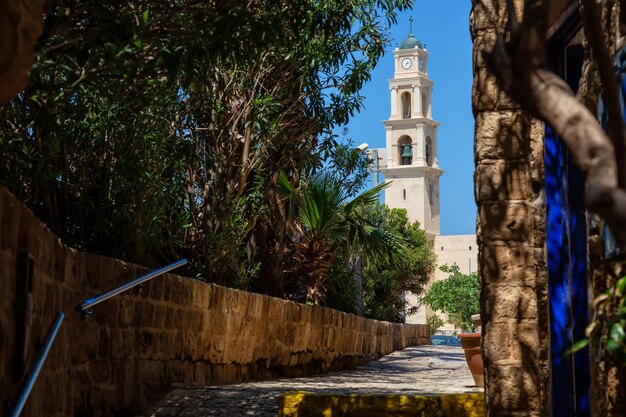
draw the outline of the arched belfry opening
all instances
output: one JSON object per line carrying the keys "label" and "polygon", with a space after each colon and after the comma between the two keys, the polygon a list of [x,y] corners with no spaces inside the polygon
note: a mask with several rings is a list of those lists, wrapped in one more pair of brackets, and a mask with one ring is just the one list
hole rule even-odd
{"label": "arched belfry opening", "polygon": [[402,110],[402,116],[405,120],[406,119],[411,117],[411,95],[409,92],[405,92],[401,94]]}
{"label": "arched belfry opening", "polygon": [[432,139],[429,137],[427,137],[425,143],[425,152],[426,162],[428,166],[433,166],[434,164],[434,151]]}
{"label": "arched belfry opening", "polygon": [[401,137],[398,141],[399,165],[412,165],[413,156],[412,141],[410,137],[405,135]]}

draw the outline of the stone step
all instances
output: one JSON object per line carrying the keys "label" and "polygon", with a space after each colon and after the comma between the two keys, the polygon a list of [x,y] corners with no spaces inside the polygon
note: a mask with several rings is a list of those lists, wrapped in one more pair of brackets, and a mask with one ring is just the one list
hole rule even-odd
{"label": "stone step", "polygon": [[301,391],[283,393],[278,400],[278,417],[333,417],[337,416],[348,417],[378,417],[382,416],[405,417],[413,416],[428,417],[486,417],[484,394],[480,393],[470,394],[458,394],[431,396],[409,395],[356,394],[348,395],[321,394]]}

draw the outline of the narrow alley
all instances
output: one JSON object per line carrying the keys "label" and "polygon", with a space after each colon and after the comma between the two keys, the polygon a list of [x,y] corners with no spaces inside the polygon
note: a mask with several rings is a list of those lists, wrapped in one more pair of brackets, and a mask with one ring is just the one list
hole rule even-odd
{"label": "narrow alley", "polygon": [[342,371],[302,378],[281,379],[219,386],[204,386],[177,388],[168,393],[163,399],[138,417],[256,416],[263,417],[276,416],[278,412],[278,397],[285,392],[294,391],[304,391],[312,393],[341,394],[379,394],[428,395],[474,393],[482,392],[482,389],[475,387],[461,347],[453,347],[424,345],[407,348],[361,366],[353,370]]}

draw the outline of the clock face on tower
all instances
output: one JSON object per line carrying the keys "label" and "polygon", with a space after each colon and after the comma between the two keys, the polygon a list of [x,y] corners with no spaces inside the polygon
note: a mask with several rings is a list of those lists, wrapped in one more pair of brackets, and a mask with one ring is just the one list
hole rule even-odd
{"label": "clock face on tower", "polygon": [[424,68],[424,61],[423,59],[419,59],[418,66],[419,66],[419,70],[423,70]]}
{"label": "clock face on tower", "polygon": [[401,61],[401,65],[405,70],[410,68],[412,66],[412,62],[411,58],[405,58]]}

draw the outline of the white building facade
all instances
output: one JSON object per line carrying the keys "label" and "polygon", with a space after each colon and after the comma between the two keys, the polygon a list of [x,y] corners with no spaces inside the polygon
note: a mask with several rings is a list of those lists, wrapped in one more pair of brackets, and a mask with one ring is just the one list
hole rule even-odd
{"label": "white building facade", "polygon": [[[386,135],[386,147],[372,151],[377,167],[384,176],[386,182],[391,183],[385,191],[385,203],[389,208],[405,208],[410,222],[418,221],[432,243],[438,258],[436,271],[431,278],[431,282],[447,277],[438,269],[440,265],[457,263],[462,273],[474,272],[477,261],[476,235],[440,236],[440,220],[439,179],[444,172],[438,165],[437,151],[438,137],[437,130],[440,124],[432,118],[432,101],[433,81],[428,78],[428,51],[414,35],[410,34],[394,52],[395,69],[393,78],[389,80],[391,111],[389,119],[383,121]],[[434,314],[423,307],[417,313],[406,318],[407,323],[426,323],[427,316]],[[407,293],[407,299],[410,306],[417,305],[417,298]]]}

